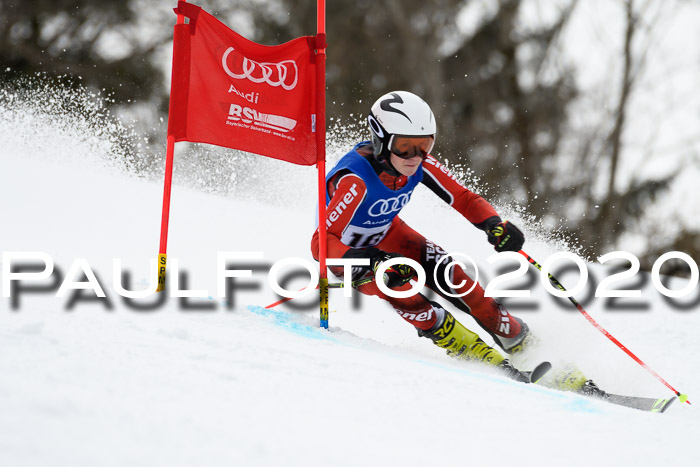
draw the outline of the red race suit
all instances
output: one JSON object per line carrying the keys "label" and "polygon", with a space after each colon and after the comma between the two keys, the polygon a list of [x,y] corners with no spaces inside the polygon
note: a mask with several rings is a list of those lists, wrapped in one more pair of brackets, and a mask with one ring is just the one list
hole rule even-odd
{"label": "red race suit", "polygon": [[[454,289],[442,280],[445,266],[451,262],[442,258],[449,254],[439,246],[410,227],[396,214],[384,230],[380,228],[362,244],[356,245],[357,235],[351,235],[368,200],[372,201],[376,191],[391,190],[406,196],[401,190],[417,181],[397,173],[392,174],[373,157],[371,143],[360,143],[340,160],[326,179],[328,201],[326,222],[329,258],[368,258],[374,248],[415,260],[422,265],[426,273],[426,286],[463,311],[471,314],[480,325],[494,337],[513,337],[520,332],[521,325],[505,308],[492,298],[486,297],[481,286],[477,283],[473,290],[462,297],[450,297],[441,290],[457,295],[470,289],[475,283],[459,265],[451,267],[451,284],[465,284]],[[446,168],[429,154],[419,170],[418,180],[475,226],[485,231],[501,221],[496,211],[485,199],[462,186]],[[435,326],[436,316],[428,299],[420,293],[408,298],[395,298],[382,293],[374,281],[357,287],[361,293],[377,296],[389,302],[399,315],[419,329],[428,330]],[[339,170],[346,158],[359,156],[364,159],[372,170],[362,169],[363,163],[357,162]],[[313,256],[318,260],[319,238],[318,229],[313,235],[311,246]],[[368,266],[357,275],[354,270],[353,280],[372,272]],[[330,268],[338,277],[342,277],[342,268]],[[398,210],[410,199],[410,191],[402,203]],[[405,284],[400,290],[410,290],[410,284]],[[382,207],[382,199],[372,205]]]}

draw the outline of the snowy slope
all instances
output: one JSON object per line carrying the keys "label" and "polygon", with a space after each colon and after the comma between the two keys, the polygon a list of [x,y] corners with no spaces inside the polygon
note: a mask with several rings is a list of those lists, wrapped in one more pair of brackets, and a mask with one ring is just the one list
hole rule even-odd
{"label": "snowy slope", "polygon": [[[96,275],[109,300],[87,300],[93,293],[83,290],[78,300],[56,297],[56,283],[48,292],[21,292],[17,308],[5,297],[0,304],[0,466],[238,465],[489,465],[698,465],[693,447],[700,425],[696,407],[678,404],[663,415],[648,414],[538,387],[514,383],[485,368],[451,360],[412,330],[383,303],[363,297],[359,310],[338,291],[331,291],[331,331],[319,330],[313,296],[292,301],[303,311],[284,305],[270,312],[259,308],[276,300],[264,277],[270,263],[289,257],[310,258],[308,247],[314,224],[314,170],[265,160],[259,170],[285,172],[294,180],[277,187],[259,184],[262,200],[217,197],[178,186],[173,190],[169,260],[177,259],[188,277],[188,289],[206,289],[211,299],[192,300],[188,308],[172,296],[150,310],[136,310],[118,296],[112,283],[112,260],[119,257],[132,276],[135,289],[144,289],[151,278],[147,262],[157,254],[162,183],[135,178],[113,163],[115,148],[109,133],[99,134],[66,116],[47,117],[15,103],[0,107],[0,243],[3,252],[40,251],[51,255],[63,279],[75,260],[83,257]],[[586,305],[591,314],[658,372],[700,404],[698,306],[684,312],[669,306],[649,284],[642,294],[650,309],[642,312],[609,312],[596,300]],[[542,352],[550,359],[571,359],[608,391],[645,396],[667,396],[668,390],[611,344],[577,314],[557,305],[539,285],[528,301],[538,309],[518,313],[544,341]],[[493,253],[482,234],[422,190],[402,217],[448,250],[470,254],[489,279],[495,271],[485,260]],[[233,310],[215,296],[217,251],[262,251],[266,257],[245,287],[235,292]],[[525,249],[541,263],[561,246],[530,240]],[[477,330],[470,318],[459,313],[460,320]],[[538,238],[538,232],[531,226],[527,237]],[[310,188],[299,193],[299,180]],[[287,287],[303,286],[301,278]],[[602,268],[590,266],[602,278]],[[351,143],[336,140],[333,147]]]}

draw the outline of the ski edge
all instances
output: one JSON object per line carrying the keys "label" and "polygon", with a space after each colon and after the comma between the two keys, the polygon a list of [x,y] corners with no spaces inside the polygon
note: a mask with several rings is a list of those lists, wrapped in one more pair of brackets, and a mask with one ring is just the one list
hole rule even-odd
{"label": "ski edge", "polygon": [[635,409],[652,413],[664,413],[672,404],[675,401],[676,397],[668,398],[651,398],[631,396],[626,396],[608,393],[606,396],[599,399],[610,403]]}

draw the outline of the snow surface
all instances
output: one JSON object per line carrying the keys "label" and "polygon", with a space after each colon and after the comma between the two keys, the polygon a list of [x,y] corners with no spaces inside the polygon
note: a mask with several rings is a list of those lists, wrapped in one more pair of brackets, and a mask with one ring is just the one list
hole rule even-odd
{"label": "snow surface", "polygon": [[[162,305],[137,311],[118,296],[112,283],[113,258],[120,258],[133,278],[134,289],[145,289],[152,278],[148,262],[157,255],[163,182],[137,178],[119,167],[112,137],[67,114],[49,115],[13,102],[0,106],[0,243],[3,252],[38,251],[51,255],[61,276],[36,282],[50,291],[21,291],[16,308],[8,297],[0,300],[0,466],[380,465],[660,465],[697,466],[694,444],[700,430],[697,405],[675,404],[665,415],[649,414],[540,387],[512,382],[488,368],[449,359],[380,301],[362,297],[360,309],[338,289],[331,292],[330,332],[319,329],[314,295],[271,310],[261,308],[277,299],[265,281],[269,264],[288,257],[310,258],[309,242],[314,226],[315,170],[264,160],[257,175],[259,196],[221,197],[174,186],[168,252],[188,275],[188,289],[205,289],[212,297],[189,302],[208,309],[189,310],[176,298],[166,296]],[[571,360],[609,392],[654,397],[672,393],[601,335],[567,304],[559,305],[537,284],[530,299],[517,300],[537,309],[517,312],[544,341],[537,356],[558,363]],[[585,307],[603,325],[672,384],[700,405],[700,376],[698,370],[700,315],[696,302],[687,311],[671,306],[647,283],[640,300],[649,304],[647,311],[609,312],[600,300],[589,301]],[[487,260],[493,253],[482,234],[425,190],[418,191],[402,218],[449,251],[470,254],[487,280],[496,274]],[[232,309],[216,295],[217,251],[265,252],[252,278],[238,280]],[[91,290],[55,297],[58,284],[78,258],[84,258],[109,299],[96,301]],[[531,239],[525,249],[540,263],[563,246]],[[541,231],[506,206],[499,209],[524,227],[529,239],[543,238]],[[270,171],[287,178],[274,186],[265,180]],[[471,318],[455,310],[460,321],[479,332]],[[348,148],[352,142],[336,138],[331,148]],[[591,264],[590,269],[600,280],[607,270]],[[304,277],[290,281],[289,290],[304,286]],[[566,285],[576,277],[567,273],[562,280]]]}

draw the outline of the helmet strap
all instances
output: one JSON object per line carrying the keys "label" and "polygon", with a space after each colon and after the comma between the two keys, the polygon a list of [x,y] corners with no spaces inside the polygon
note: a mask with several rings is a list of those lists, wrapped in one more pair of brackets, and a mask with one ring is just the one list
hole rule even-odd
{"label": "helmet strap", "polygon": [[369,119],[372,138],[373,155],[375,160],[383,170],[385,172],[391,175],[401,175],[393,166],[390,161],[391,153],[389,147],[391,136],[376,120],[373,114],[370,113]]}
{"label": "helmet strap", "polygon": [[390,175],[400,175],[400,173],[395,169],[391,163],[390,158],[391,152],[385,147],[383,147],[381,153],[378,155],[374,155],[375,159],[380,165],[384,170],[386,172]]}

